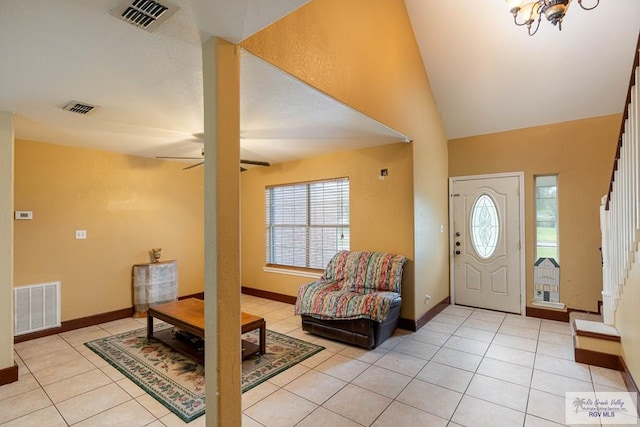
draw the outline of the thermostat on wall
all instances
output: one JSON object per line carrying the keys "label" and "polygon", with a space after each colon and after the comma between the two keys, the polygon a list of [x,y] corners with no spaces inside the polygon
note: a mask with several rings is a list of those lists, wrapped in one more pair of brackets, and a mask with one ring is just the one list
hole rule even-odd
{"label": "thermostat on wall", "polygon": [[18,220],[29,220],[33,219],[33,212],[31,211],[15,211],[15,219]]}

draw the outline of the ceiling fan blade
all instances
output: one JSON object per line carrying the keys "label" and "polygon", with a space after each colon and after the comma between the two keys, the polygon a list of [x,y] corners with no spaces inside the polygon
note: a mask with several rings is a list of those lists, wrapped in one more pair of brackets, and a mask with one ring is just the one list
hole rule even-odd
{"label": "ceiling fan blade", "polygon": [[174,156],[155,156],[156,159],[161,159],[180,160],[200,160],[203,158],[201,157],[192,157]]}
{"label": "ceiling fan blade", "polygon": [[188,166],[182,169],[183,170],[187,170],[200,166],[204,164],[204,162],[201,162],[197,163],[193,165]]}
{"label": "ceiling fan blade", "polygon": [[252,165],[261,166],[266,166],[266,167],[270,166],[270,163],[261,161],[245,160],[241,159],[240,162],[242,164]]}

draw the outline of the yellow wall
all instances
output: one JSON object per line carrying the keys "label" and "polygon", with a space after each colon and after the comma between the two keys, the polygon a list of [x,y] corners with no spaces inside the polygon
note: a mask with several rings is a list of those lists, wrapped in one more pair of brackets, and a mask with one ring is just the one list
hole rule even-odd
{"label": "yellow wall", "polygon": [[[314,0],[244,42],[243,46],[252,53],[270,62],[324,92],[408,136],[413,140],[413,147],[414,251],[405,255],[413,261],[405,271],[405,279],[414,281],[414,287],[403,290],[403,316],[414,319],[421,317],[430,307],[424,304],[424,294],[430,294],[436,302],[448,296],[448,235],[446,231],[448,206],[447,187],[447,143],[404,2],[400,0],[375,1],[363,0]],[[441,224],[445,226],[444,234],[440,232]]]}
{"label": "yellow wall", "polygon": [[[133,306],[131,276],[132,264],[149,262],[148,252],[155,247],[162,247],[162,260],[176,259],[178,263],[179,295],[203,292],[203,192],[202,169],[182,171],[184,164],[28,141],[16,141],[15,158],[15,210],[33,210],[33,220],[15,221],[14,286],[61,280],[62,321],[80,318]],[[75,240],[75,232],[78,228],[87,231],[87,240]]]}
{"label": "yellow wall", "polygon": [[622,350],[625,362],[636,382],[640,379],[640,329],[638,326],[640,323],[640,316],[638,310],[640,306],[640,251],[635,251],[635,261],[622,291],[622,296],[615,314],[615,326],[618,330],[621,336]]}
{"label": "yellow wall", "polygon": [[457,176],[520,171],[525,172],[525,217],[527,306],[533,298],[532,282],[535,251],[534,228],[534,175],[558,174],[559,238],[559,253],[561,272],[560,300],[570,308],[597,311],[597,302],[601,300],[602,278],[600,249],[601,243],[599,216],[600,199],[608,190],[612,164],[615,152],[620,123],[620,115],[607,116],[453,140],[449,140],[449,176]]}
{"label": "yellow wall", "polygon": [[[242,285],[248,287],[295,296],[298,286],[312,280],[303,277],[264,272],[265,260],[265,186],[342,177],[349,177],[350,191],[350,249],[355,250],[373,250],[397,253],[411,257],[413,253],[413,217],[412,150],[411,144],[398,143],[369,149],[344,152],[293,162],[277,164],[267,168],[252,168],[241,174],[242,216]],[[389,175],[383,180],[378,177],[382,168],[388,168]],[[405,279],[403,286],[414,286]]]}

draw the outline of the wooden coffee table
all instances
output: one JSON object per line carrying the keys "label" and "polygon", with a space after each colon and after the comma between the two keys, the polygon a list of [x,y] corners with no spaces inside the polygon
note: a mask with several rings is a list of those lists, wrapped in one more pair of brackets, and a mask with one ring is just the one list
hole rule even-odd
{"label": "wooden coffee table", "polygon": [[166,344],[170,347],[199,361],[204,364],[204,349],[199,349],[194,345],[179,338],[172,332],[172,328],[165,329],[154,333],[153,319],[158,318],[200,338],[204,339],[204,301],[196,298],[190,298],[151,307],[149,307],[147,315],[147,338],[154,338]]}
{"label": "wooden coffee table", "polygon": [[241,330],[242,334],[258,329],[260,330],[259,343],[258,345],[242,339],[242,359],[244,360],[252,355],[256,353],[265,354],[266,350],[266,323],[264,319],[258,316],[244,312],[242,312],[242,328]]}
{"label": "wooden coffee table", "polygon": [[[195,346],[177,337],[170,328],[154,332],[153,318],[157,318],[175,326],[200,338],[204,339],[204,301],[196,298],[191,298],[149,307],[147,314],[147,338],[153,338],[164,343],[170,347],[199,361],[204,364],[204,349],[200,350]],[[242,312],[242,334],[258,329],[260,334],[258,345],[242,339],[242,356],[243,360],[256,353],[262,354],[266,353],[266,323],[263,318],[249,313]]]}

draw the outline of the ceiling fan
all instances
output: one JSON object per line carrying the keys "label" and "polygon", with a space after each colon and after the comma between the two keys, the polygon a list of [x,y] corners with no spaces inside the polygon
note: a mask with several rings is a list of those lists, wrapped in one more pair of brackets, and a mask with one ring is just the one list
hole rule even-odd
{"label": "ceiling fan", "polygon": [[[177,156],[156,156],[155,158],[159,159],[172,160],[200,160],[200,162],[193,164],[182,169],[186,170],[202,166],[204,163],[203,159],[204,157],[204,146],[201,150],[201,157]],[[266,167],[270,166],[270,163],[262,161],[248,160],[241,159],[240,162],[241,164],[257,166],[262,166]],[[243,172],[248,170],[240,165],[240,171]]]}

